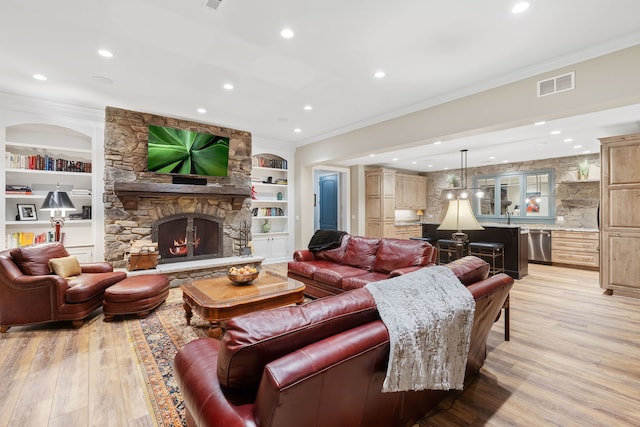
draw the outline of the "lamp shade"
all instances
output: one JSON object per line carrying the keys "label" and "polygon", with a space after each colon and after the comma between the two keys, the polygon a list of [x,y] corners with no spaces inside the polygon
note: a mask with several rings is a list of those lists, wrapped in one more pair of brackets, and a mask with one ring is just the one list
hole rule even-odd
{"label": "lamp shade", "polygon": [[475,217],[471,208],[470,201],[467,199],[456,199],[449,201],[448,209],[444,218],[438,229],[445,230],[454,230],[458,231],[467,230],[484,230],[484,228],[480,225]]}
{"label": "lamp shade", "polygon": [[41,210],[49,211],[58,210],[76,210],[71,200],[66,192],[56,190],[48,193],[42,205]]}

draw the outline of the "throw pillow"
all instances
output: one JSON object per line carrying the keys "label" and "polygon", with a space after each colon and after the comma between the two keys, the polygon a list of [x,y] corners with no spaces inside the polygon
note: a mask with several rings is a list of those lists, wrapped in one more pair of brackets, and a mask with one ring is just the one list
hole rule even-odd
{"label": "throw pillow", "polygon": [[59,258],[54,258],[48,261],[52,272],[64,278],[75,276],[81,274],[81,268],[78,260],[76,256],[69,256],[65,257]]}

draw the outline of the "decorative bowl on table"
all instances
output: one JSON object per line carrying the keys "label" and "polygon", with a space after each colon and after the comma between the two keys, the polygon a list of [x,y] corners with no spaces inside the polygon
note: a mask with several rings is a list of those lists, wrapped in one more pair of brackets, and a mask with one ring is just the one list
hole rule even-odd
{"label": "decorative bowl on table", "polygon": [[240,285],[249,284],[258,277],[259,271],[256,267],[247,265],[242,267],[232,267],[228,270],[227,275],[230,280],[234,283]]}

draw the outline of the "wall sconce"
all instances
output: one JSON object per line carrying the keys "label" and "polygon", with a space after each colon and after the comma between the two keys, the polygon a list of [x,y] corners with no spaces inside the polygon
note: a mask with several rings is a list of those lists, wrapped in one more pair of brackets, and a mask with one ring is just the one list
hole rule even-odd
{"label": "wall sconce", "polygon": [[65,219],[65,212],[68,210],[75,210],[75,208],[67,193],[63,191],[59,191],[60,186],[57,183],[56,190],[48,193],[40,209],[44,211],[50,211],[50,221],[55,230],[55,241],[59,243],[61,235],[61,227],[63,226]]}

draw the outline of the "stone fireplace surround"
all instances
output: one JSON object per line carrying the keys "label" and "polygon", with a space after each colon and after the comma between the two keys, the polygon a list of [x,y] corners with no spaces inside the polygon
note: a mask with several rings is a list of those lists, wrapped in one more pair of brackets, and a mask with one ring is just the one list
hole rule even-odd
{"label": "stone fireplace surround", "polygon": [[[105,164],[104,187],[105,227],[105,260],[111,262],[115,268],[126,268],[125,254],[129,249],[132,240],[152,238],[152,224],[163,218],[183,214],[196,214],[210,216],[221,219],[223,232],[222,257],[232,257],[230,264],[238,264],[244,261],[237,256],[242,226],[251,222],[250,202],[251,144],[251,134],[247,132],[205,124],[111,107],[107,107],[105,113]],[[148,125],[164,126],[200,132],[207,132],[230,137],[228,177],[207,177],[207,185],[172,184],[172,176],[147,172]],[[226,262],[215,262],[208,268],[189,267],[195,277],[205,277],[226,268]],[[176,278],[189,277],[189,271],[174,274]],[[244,260],[251,264],[259,263],[260,259],[253,258]]]}

